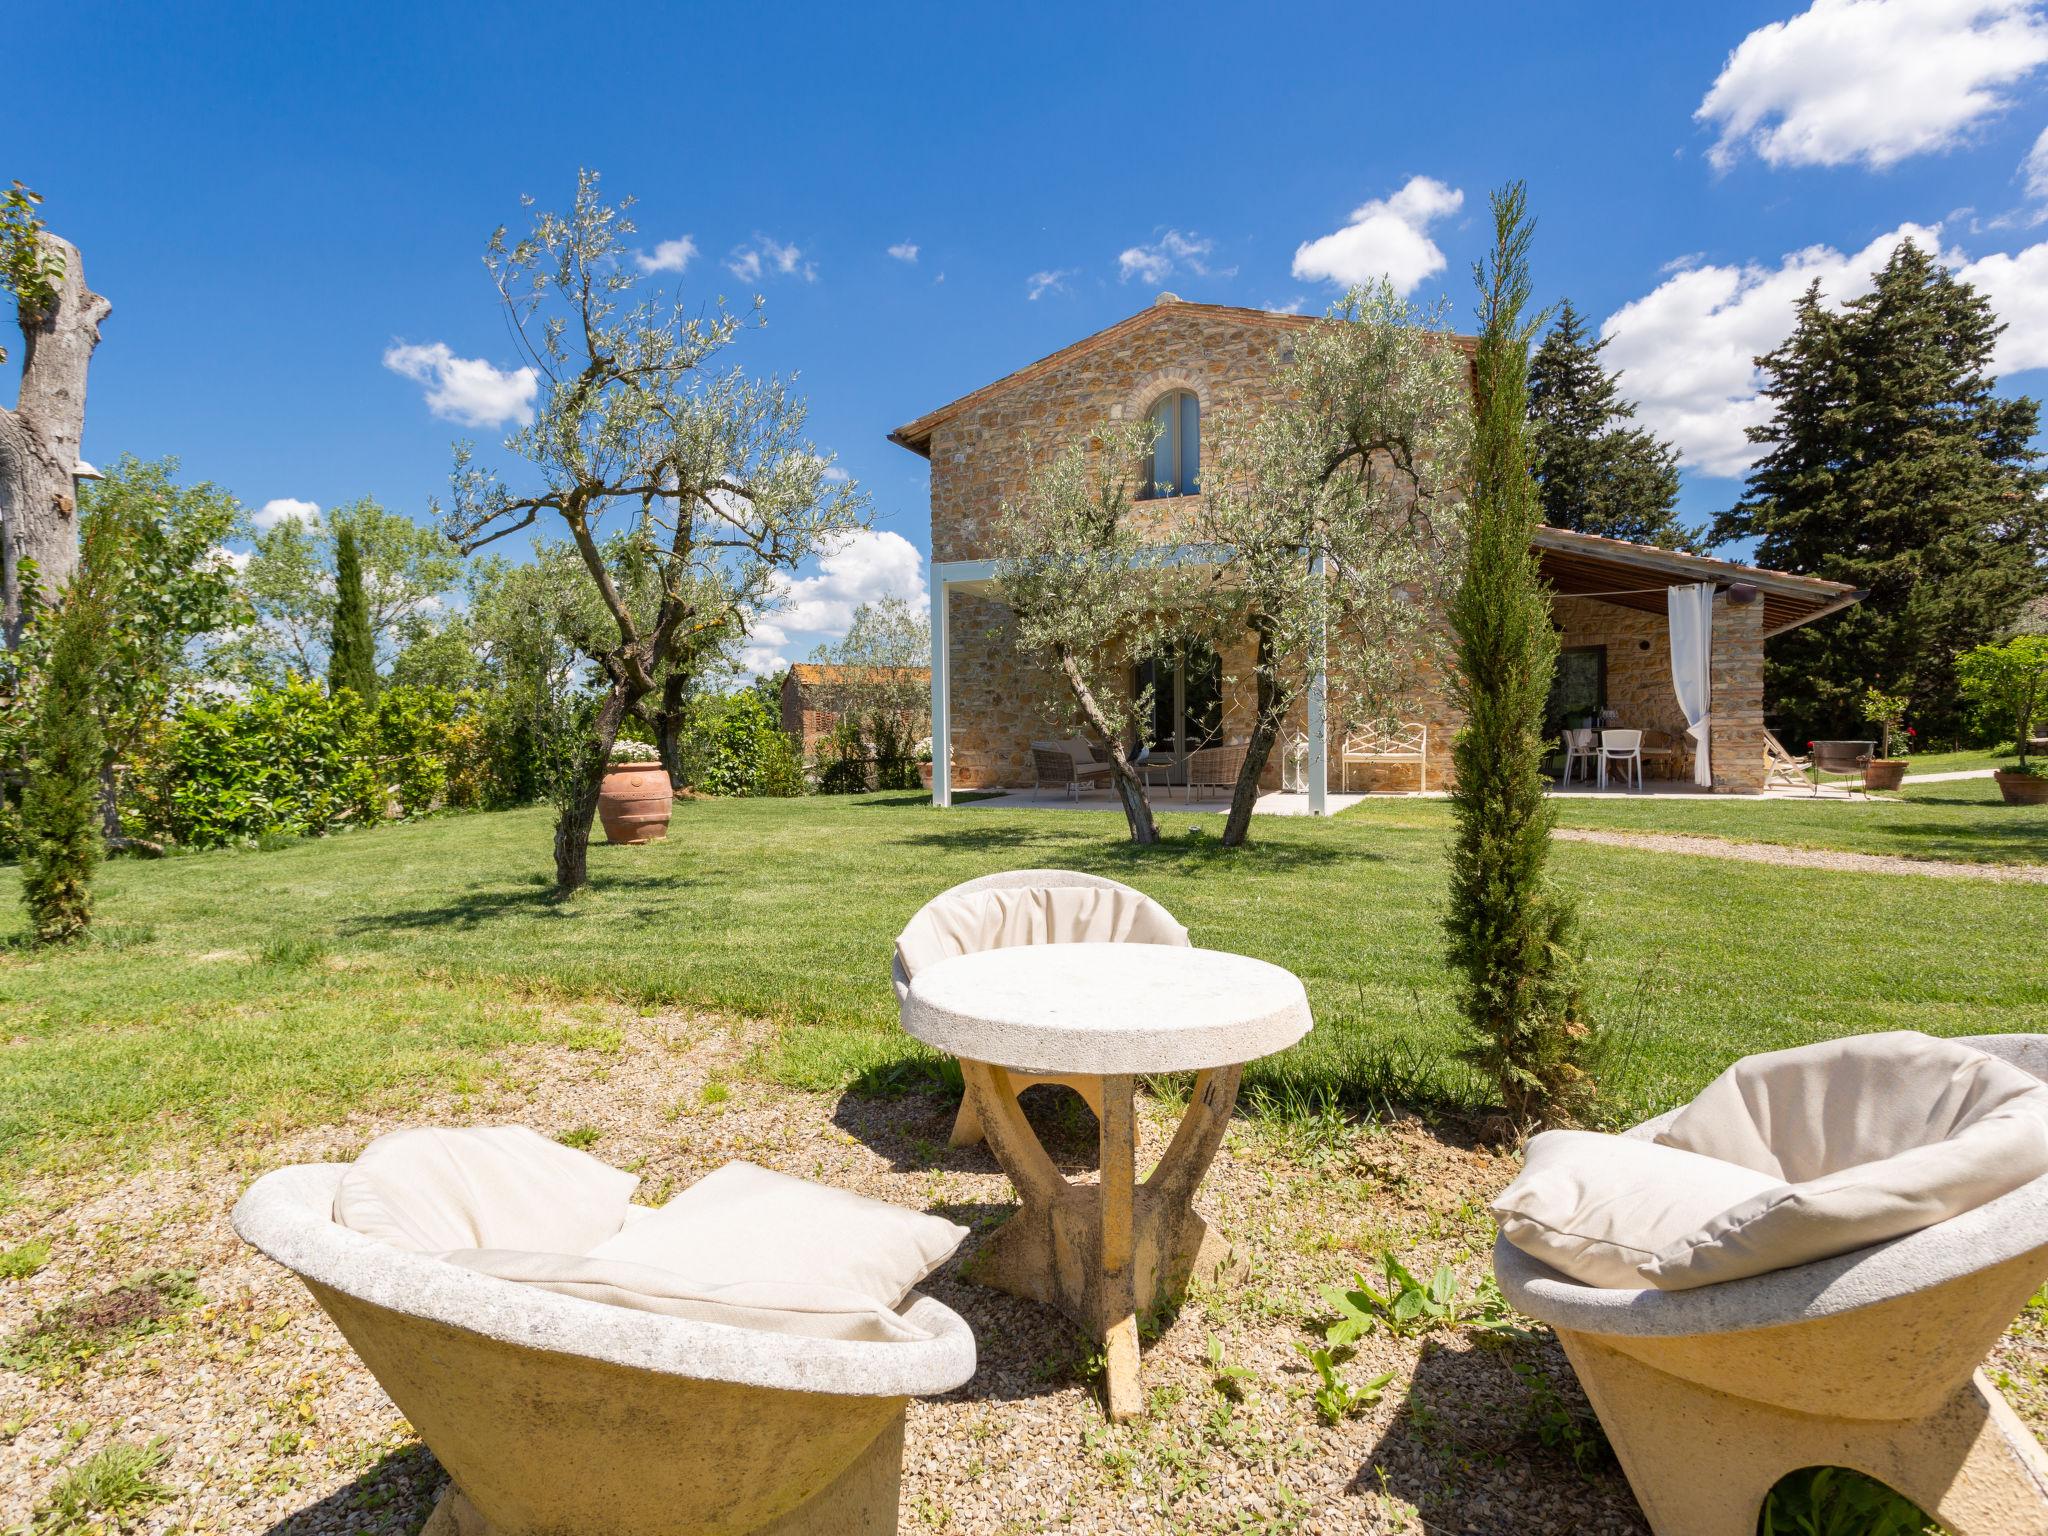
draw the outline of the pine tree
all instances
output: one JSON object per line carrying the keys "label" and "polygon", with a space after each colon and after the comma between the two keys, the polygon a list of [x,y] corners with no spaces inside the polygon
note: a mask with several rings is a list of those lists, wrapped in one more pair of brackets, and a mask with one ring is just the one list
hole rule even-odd
{"label": "pine tree", "polygon": [[374,701],[379,687],[375,663],[375,648],[357,544],[353,530],[345,525],[337,529],[335,545],[335,603],[327,681],[331,692],[352,689],[365,703]]}
{"label": "pine tree", "polygon": [[108,660],[111,632],[103,574],[116,566],[109,544],[117,535],[112,513],[100,510],[83,529],[81,563],[56,608],[38,620],[51,626],[47,663],[40,682],[28,744],[27,777],[20,804],[22,835],[21,873],[25,900],[38,943],[58,943],[84,936],[92,916],[91,883],[103,852],[100,818],[101,773],[105,746],[95,693]]}
{"label": "pine tree", "polygon": [[1534,468],[1546,524],[1673,549],[1698,550],[1698,537],[1677,521],[1675,507],[1679,486],[1677,450],[1642,428],[1628,425],[1636,409],[1620,392],[1619,375],[1606,372],[1600,359],[1608,341],[1595,338],[1567,299],[1529,366],[1528,393]]}
{"label": "pine tree", "polygon": [[1591,1088],[1579,1062],[1584,1031],[1578,1020],[1580,993],[1575,907],[1547,875],[1552,813],[1545,793],[1543,715],[1558,652],[1549,599],[1528,541],[1539,521],[1538,491],[1531,474],[1526,406],[1529,341],[1538,323],[1523,319],[1529,292],[1527,254],[1532,231],[1520,182],[1493,195],[1496,242],[1490,261],[1477,269],[1482,327],[1475,365],[1477,403],[1466,567],[1449,610],[1456,657],[1450,691],[1465,720],[1452,745],[1455,773],[1447,959],[1463,977],[1459,998],[1470,1037],[1462,1055],[1495,1083],[1504,1107],[1518,1126],[1567,1119]]}
{"label": "pine tree", "polygon": [[2048,481],[2030,441],[2038,426],[2038,404],[2028,397],[1999,398],[1990,369],[2001,326],[1985,298],[1912,243],[1900,243],[1868,294],[1832,311],[1815,286],[1802,298],[1790,338],[1758,361],[1774,416],[1748,435],[1768,450],[1751,471],[1742,501],[1715,521],[1714,541],[1755,538],[1758,563],[1851,583],[1869,594],[1854,608],[1773,640],[1765,669],[1768,704],[1795,738],[1862,735],[1861,703],[1869,688],[1908,697],[1907,718],[1923,735],[1950,736],[1965,723],[1954,667],[1958,654],[2002,635],[2048,584],[2048,519],[2040,499]]}

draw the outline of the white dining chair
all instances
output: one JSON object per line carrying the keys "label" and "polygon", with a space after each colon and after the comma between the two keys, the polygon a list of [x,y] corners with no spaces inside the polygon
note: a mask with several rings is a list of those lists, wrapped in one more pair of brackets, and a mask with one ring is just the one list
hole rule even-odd
{"label": "white dining chair", "polygon": [[1567,728],[1562,733],[1565,761],[1561,784],[1571,784],[1575,766],[1583,765],[1580,777],[1589,780],[1594,777],[1599,754],[1596,742],[1596,732],[1590,728]]}
{"label": "white dining chair", "polygon": [[1634,788],[1642,788],[1641,743],[1643,732],[1639,730],[1610,730],[1601,730],[1598,767],[1598,788],[1606,789],[1610,763],[1622,765],[1626,782],[1632,781]]}

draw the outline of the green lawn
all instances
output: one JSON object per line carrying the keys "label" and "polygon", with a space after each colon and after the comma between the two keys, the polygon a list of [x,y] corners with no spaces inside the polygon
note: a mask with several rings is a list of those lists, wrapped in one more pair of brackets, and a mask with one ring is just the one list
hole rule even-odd
{"label": "green lawn", "polygon": [[1915,775],[2010,767],[2017,763],[2017,754],[2009,747],[1999,749],[1965,749],[1947,752],[1915,754],[1906,759],[1909,764],[1907,775]]}
{"label": "green lawn", "polygon": [[[2048,864],[2048,807],[2006,807],[1995,782],[1984,778],[1906,787],[1900,794],[1847,800],[1741,800],[1709,796],[1567,797],[1555,801],[1560,826],[1636,831],[1683,832],[1740,840],[1928,859],[2005,864]],[[1360,809],[1377,815],[1378,802]]]}
{"label": "green lawn", "polygon": [[[100,940],[69,953],[28,950],[12,913],[0,939],[0,1169],[98,1155],[183,1129],[223,1135],[246,1123],[320,1120],[361,1101],[480,1080],[500,1046],[533,1038],[603,1049],[602,1004],[706,1006],[768,1017],[786,1026],[756,1070],[807,1085],[885,1087],[919,1058],[897,1030],[887,972],[892,936],[921,901],[956,881],[997,868],[1058,864],[1122,877],[1166,902],[1202,943],[1266,956],[1303,975],[1320,1021],[1309,1042],[1259,1069],[1258,1078],[1369,1098],[1465,1101],[1449,987],[1438,961],[1447,811],[1442,802],[1384,801],[1331,821],[1262,819],[1253,849],[1221,850],[1213,818],[1167,815],[1162,846],[1133,850],[1114,811],[933,809],[911,794],[846,799],[684,802],[666,844],[593,850],[594,888],[565,905],[548,897],[548,816],[540,810],[453,817],[257,853],[222,853],[110,865],[102,881]],[[1945,1034],[2039,1027],[2048,998],[2038,952],[2047,897],[2030,886],[1804,871],[1584,845],[1559,845],[1560,871],[1585,897],[1593,1014],[1616,1034],[1607,1113],[1623,1119],[1679,1099],[1737,1055],[1845,1032],[1910,1026]],[[1921,808],[1826,806],[1809,812],[1878,818],[1943,813],[1955,841],[1971,815],[2004,827],[2005,808],[1966,803]],[[1803,807],[1706,805],[1726,830]]]}

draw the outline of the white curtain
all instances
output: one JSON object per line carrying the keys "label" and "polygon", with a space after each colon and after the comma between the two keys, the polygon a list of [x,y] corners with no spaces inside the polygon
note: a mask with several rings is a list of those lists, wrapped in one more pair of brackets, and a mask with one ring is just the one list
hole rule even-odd
{"label": "white curtain", "polygon": [[1712,787],[1708,747],[1711,718],[1711,656],[1714,588],[1711,583],[1669,587],[1667,597],[1672,673],[1676,697],[1687,722],[1687,732],[1694,740],[1694,779],[1697,786]]}

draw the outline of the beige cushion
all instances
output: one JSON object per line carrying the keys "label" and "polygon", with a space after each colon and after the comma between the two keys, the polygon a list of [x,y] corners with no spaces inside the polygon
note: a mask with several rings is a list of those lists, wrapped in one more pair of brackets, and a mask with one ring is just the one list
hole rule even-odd
{"label": "beige cushion", "polygon": [[1188,945],[1188,932],[1160,904],[1132,890],[1109,887],[1018,887],[944,895],[927,904],[910,922],[896,940],[896,953],[906,977],[915,978],[921,970],[941,960],[968,953],[1033,944],[1081,942],[1125,942]]}
{"label": "beige cushion", "polygon": [[1849,1252],[1930,1226],[1997,1198],[2048,1172],[2048,1090],[2027,1072],[1968,1047],[1908,1031],[1851,1038],[1746,1058],[1720,1076],[1657,1136],[1663,1145],[1733,1162],[1783,1182],[1718,1214],[1642,1267],[1644,1278],[1661,1289],[1682,1289],[1782,1269]]}
{"label": "beige cushion", "polygon": [[1527,1146],[1523,1170],[1491,1206],[1503,1235],[1517,1248],[1570,1277],[1597,1286],[1638,1289],[1645,1284],[1639,1269],[1662,1249],[1685,1238],[1731,1206],[1782,1186],[1782,1182],[1744,1167],[1643,1140],[1579,1131],[1550,1131],[1535,1136]]}
{"label": "beige cushion", "polygon": [[793,1283],[859,1296],[878,1308],[891,1309],[961,1244],[969,1229],[942,1218],[784,1175],[737,1160],[702,1179],[590,1251],[591,1258],[655,1266],[688,1277],[701,1288],[764,1286]]}
{"label": "beige cushion", "polygon": [[950,1221],[789,1177],[742,1161],[728,1164],[682,1192],[659,1210],[633,1212],[616,1233],[584,1255],[477,1248],[443,1254],[447,1261],[478,1272],[592,1301],[713,1323],[822,1338],[887,1342],[927,1337],[895,1313],[913,1287],[954,1252],[969,1230]]}
{"label": "beige cushion", "polygon": [[526,1284],[583,1300],[728,1326],[818,1338],[897,1343],[929,1337],[899,1316],[857,1292],[802,1282],[757,1282],[722,1287],[707,1285],[660,1267],[614,1259],[540,1252],[470,1249],[442,1254],[447,1262],[500,1279]]}
{"label": "beige cushion", "polygon": [[521,1126],[454,1129],[422,1128],[390,1133],[373,1141],[340,1178],[335,1197],[333,1220],[353,1231],[408,1251],[433,1253],[472,1248],[528,1249],[570,1253],[587,1252],[621,1229],[638,1178]]}

